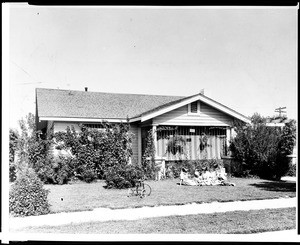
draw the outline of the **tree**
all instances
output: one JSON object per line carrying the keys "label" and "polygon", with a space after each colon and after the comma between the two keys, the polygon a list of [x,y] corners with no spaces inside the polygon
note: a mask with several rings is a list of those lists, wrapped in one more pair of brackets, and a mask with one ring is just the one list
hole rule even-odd
{"label": "tree", "polygon": [[9,178],[12,183],[16,178],[16,166],[15,162],[18,146],[18,140],[19,136],[17,131],[13,129],[9,129]]}
{"label": "tree", "polygon": [[292,153],[296,138],[296,132],[295,121],[292,120],[282,128],[278,127],[267,127],[265,118],[256,113],[251,118],[251,124],[247,124],[235,123],[235,130],[237,134],[231,143],[230,148],[235,159],[236,159],[243,163],[244,169],[244,173],[250,173],[264,178],[273,179],[279,179],[289,170],[289,160],[286,156]]}
{"label": "tree", "polygon": [[19,166],[17,167],[21,168],[29,164],[29,155],[30,149],[35,142],[36,140],[36,133],[35,118],[34,114],[30,113],[25,117],[20,120],[19,121],[19,126],[21,131],[20,135],[18,139],[18,148]]}

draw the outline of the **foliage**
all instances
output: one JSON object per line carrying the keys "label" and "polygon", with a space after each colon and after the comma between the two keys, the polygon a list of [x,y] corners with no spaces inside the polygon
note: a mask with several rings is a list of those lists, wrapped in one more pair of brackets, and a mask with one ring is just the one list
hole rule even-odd
{"label": "foliage", "polygon": [[289,166],[289,160],[286,155],[291,154],[295,143],[296,135],[296,129],[295,122],[293,119],[282,128],[278,127],[270,127],[266,126],[266,119],[256,113],[251,117],[252,124],[235,124],[235,130],[237,134],[231,143],[230,147],[233,157],[243,163],[243,167],[242,172],[250,174],[257,175],[263,178],[274,179],[280,179],[283,175],[287,173]]}
{"label": "foliage", "polygon": [[142,160],[142,168],[145,174],[146,178],[150,179],[154,179],[156,170],[155,167],[155,148],[152,130],[151,128],[148,132],[146,140],[146,146],[144,154]]}
{"label": "foliage", "polygon": [[15,160],[16,153],[18,148],[18,140],[19,136],[17,131],[12,129],[9,129],[9,160],[10,162],[14,162]]}
{"label": "foliage", "polygon": [[49,208],[50,206],[48,202],[47,198],[49,191],[44,189],[42,183],[39,179],[33,169],[28,168],[22,171],[16,180],[12,185],[9,195],[9,209],[11,214],[17,216],[22,216],[37,215],[46,214],[50,212]]}
{"label": "foliage", "polygon": [[109,167],[106,173],[106,180],[107,188],[113,188],[120,189],[134,187],[136,182],[138,179],[142,179],[144,177],[144,173],[142,168],[138,166],[130,164],[130,165],[121,166],[119,165]]}
{"label": "foliage", "polygon": [[[28,165],[29,161],[29,154],[30,148],[35,142],[37,132],[35,124],[35,118],[34,114],[30,113],[23,119],[19,120],[19,124],[21,131],[20,137],[18,139],[18,150],[19,148],[18,155],[20,163],[25,163],[23,164]],[[28,166],[19,166],[20,168],[25,167],[25,168]]]}
{"label": "foliage", "polygon": [[19,138],[17,130],[9,129],[9,179],[11,182],[15,181],[16,177],[16,168],[15,159],[18,147],[18,138]]}
{"label": "foliage", "polygon": [[290,163],[289,169],[286,175],[288,176],[292,176],[295,177],[296,175],[296,164],[292,164]]}
{"label": "foliage", "polygon": [[59,155],[55,158],[48,154],[47,158],[40,162],[37,162],[35,167],[36,167],[35,171],[36,171],[38,176],[44,183],[51,184],[65,184],[69,182],[70,180],[74,175],[74,171],[76,163],[76,159],[73,158],[68,156]]}
{"label": "foliage", "polygon": [[199,139],[200,141],[200,143],[199,147],[202,152],[208,145],[207,142],[208,142],[208,138],[206,134],[204,133],[202,133]]}
{"label": "foliage", "polygon": [[176,153],[183,154],[184,154],[184,151],[186,142],[184,138],[182,136],[174,135],[174,136],[170,138],[167,144],[167,152],[172,153],[174,155],[178,154]]}
{"label": "foliage", "polygon": [[132,154],[131,143],[132,145],[132,137],[129,131],[129,124],[118,124],[112,125],[104,122],[101,124],[102,130],[89,129],[83,125],[79,125],[81,130],[77,133],[74,126],[67,128],[66,132],[59,132],[55,134],[55,140],[58,145],[57,149],[69,150],[76,160],[73,165],[78,176],[80,176],[85,182],[90,182],[97,178],[106,178],[106,173],[112,166],[125,166],[127,165]]}

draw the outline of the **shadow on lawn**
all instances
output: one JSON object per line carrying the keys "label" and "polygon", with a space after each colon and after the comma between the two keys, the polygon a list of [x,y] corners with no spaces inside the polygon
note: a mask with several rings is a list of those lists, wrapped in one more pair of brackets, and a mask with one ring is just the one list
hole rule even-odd
{"label": "shadow on lawn", "polygon": [[287,182],[283,181],[275,181],[269,182],[265,181],[267,182],[263,182],[252,184],[249,185],[254,186],[262,189],[268,191],[285,192],[296,192],[296,183]]}

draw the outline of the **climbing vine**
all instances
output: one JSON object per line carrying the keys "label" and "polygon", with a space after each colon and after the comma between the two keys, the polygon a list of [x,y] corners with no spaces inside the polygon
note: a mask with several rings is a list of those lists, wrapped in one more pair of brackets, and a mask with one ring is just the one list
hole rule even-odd
{"label": "climbing vine", "polygon": [[155,150],[154,139],[152,131],[152,129],[151,129],[147,132],[146,145],[145,152],[144,152],[142,160],[142,167],[144,171],[145,176],[150,179],[154,179],[155,177]]}

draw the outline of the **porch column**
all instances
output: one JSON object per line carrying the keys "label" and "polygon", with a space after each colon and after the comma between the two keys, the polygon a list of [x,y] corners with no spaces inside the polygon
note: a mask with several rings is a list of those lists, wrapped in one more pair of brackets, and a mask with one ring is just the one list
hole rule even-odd
{"label": "porch column", "polygon": [[157,125],[155,124],[156,125],[152,125],[152,132],[154,143],[155,152],[155,156],[157,156],[157,148],[158,150],[157,145],[157,134],[156,129],[157,131]]}
{"label": "porch column", "polygon": [[141,165],[142,155],[142,142],[141,131],[141,127],[138,127],[137,136],[138,140],[137,138],[138,144],[138,164]]}
{"label": "porch column", "polygon": [[226,130],[226,138],[227,150],[228,148],[227,155],[229,151],[229,149],[230,141],[232,137],[232,127],[227,127]]}

